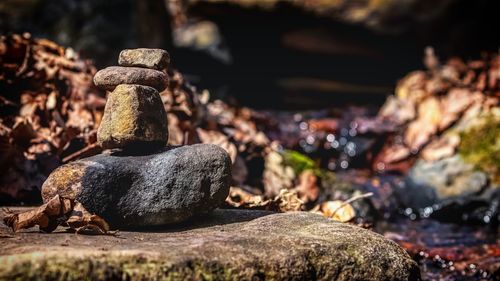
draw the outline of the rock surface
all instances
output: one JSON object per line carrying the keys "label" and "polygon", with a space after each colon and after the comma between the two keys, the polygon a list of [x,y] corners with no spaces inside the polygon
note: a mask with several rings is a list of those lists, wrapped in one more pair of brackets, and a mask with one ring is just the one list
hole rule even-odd
{"label": "rock surface", "polygon": [[163,149],[159,152],[147,155],[133,156],[120,155],[121,151],[111,153],[110,155],[102,154],[72,162],[57,168],[48,178],[42,186],[42,197],[45,203],[58,194],[62,197],[78,200],[88,211],[101,217],[107,221],[112,228],[138,227],[169,224],[183,221],[197,214],[210,212],[225,201],[229,191],[229,183],[231,176],[231,164],[230,159],[226,151],[218,146],[209,144],[197,144],[195,145]]}
{"label": "rock surface", "polygon": [[168,84],[168,77],[164,72],[152,69],[136,67],[110,66],[97,72],[94,77],[94,84],[103,89],[111,91],[120,84],[137,84],[152,87],[161,92],[167,88]]}
{"label": "rock surface", "polygon": [[405,187],[397,192],[405,205],[412,208],[423,208],[448,201],[459,199],[462,200],[471,197],[480,193],[487,184],[488,180],[486,175],[482,172],[475,169],[473,165],[466,163],[457,155],[451,157],[435,161],[430,161],[418,160],[409,172],[405,181]]}
{"label": "rock surface", "polygon": [[137,147],[146,145],[152,148],[165,146],[168,140],[168,133],[166,112],[159,94],[155,89],[148,86],[122,84],[117,86],[114,91],[109,94],[102,120],[98,129],[97,136],[99,144],[104,148],[123,148],[128,146]]}
{"label": "rock surface", "polygon": [[0,226],[0,233],[4,236],[12,235],[14,239],[0,239],[1,257],[0,280],[79,280],[83,279],[98,280],[327,280],[416,280],[420,277],[417,264],[395,243],[375,233],[352,225],[338,223],[315,214],[303,212],[276,214],[260,211],[230,210],[217,210],[210,215],[175,229],[155,229],[150,232],[120,232],[119,236],[85,236],[59,232],[56,236],[33,233],[23,233],[11,234],[5,226]]}
{"label": "rock surface", "polygon": [[129,66],[149,68],[159,70],[163,70],[168,68],[170,61],[170,57],[167,51],[160,49],[137,48],[139,49],[125,49],[120,52],[118,61],[119,65],[124,66]]}

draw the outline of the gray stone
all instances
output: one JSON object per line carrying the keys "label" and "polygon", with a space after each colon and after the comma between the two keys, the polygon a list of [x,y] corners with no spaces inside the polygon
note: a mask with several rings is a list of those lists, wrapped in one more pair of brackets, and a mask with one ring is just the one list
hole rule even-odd
{"label": "gray stone", "polygon": [[168,68],[170,61],[170,57],[167,51],[160,49],[137,48],[139,49],[126,49],[121,51],[119,57],[118,63],[122,66],[129,66],[149,68],[159,70],[165,70]]}
{"label": "gray stone", "polygon": [[475,169],[473,165],[464,162],[458,154],[451,157],[435,161],[427,161],[419,159],[411,169],[408,174],[405,180],[405,187],[397,189],[398,195],[406,206],[413,208],[423,208],[437,204],[445,203],[459,199],[468,199],[478,194],[484,189],[488,182],[486,174]]}
{"label": "gray stone", "polygon": [[[105,236],[85,236],[62,232],[61,227],[52,235],[28,232],[14,234],[16,239],[0,239],[2,250],[0,256],[0,279],[5,280],[203,280],[382,280],[392,281],[418,280],[420,276],[418,266],[403,249],[393,242],[374,232],[349,224],[335,222],[320,215],[304,212],[276,214],[260,211],[232,210],[217,210],[211,214],[175,228],[156,228],[148,232],[134,232],[120,231],[119,237]],[[11,235],[6,226],[0,226],[0,234]]]}
{"label": "gray stone", "polygon": [[57,168],[48,178],[42,187],[42,197],[45,203],[56,195],[77,200],[90,212],[98,215],[103,218],[114,228],[154,226],[181,222],[197,214],[209,212],[222,204],[229,193],[229,183],[231,176],[231,161],[225,150],[218,146],[209,144],[197,144],[173,148],[167,148],[149,155],[125,156],[116,151],[108,155],[102,154],[72,162]]}
{"label": "gray stone", "polygon": [[147,86],[122,84],[117,86],[108,96],[102,120],[98,129],[97,136],[98,143],[105,149],[114,148],[127,148],[140,149],[165,147],[168,139],[167,116],[161,99],[158,92],[154,88]]}
{"label": "gray stone", "polygon": [[117,85],[122,84],[136,84],[153,87],[160,92],[166,89],[168,85],[168,77],[164,72],[152,69],[133,67],[111,66],[113,67],[108,67],[97,72],[94,77],[94,84],[103,89],[111,91],[114,90]]}

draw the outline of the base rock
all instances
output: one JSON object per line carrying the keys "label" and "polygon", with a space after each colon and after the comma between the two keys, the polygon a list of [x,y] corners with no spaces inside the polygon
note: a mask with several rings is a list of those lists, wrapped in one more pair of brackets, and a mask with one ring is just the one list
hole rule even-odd
{"label": "base rock", "polygon": [[[120,237],[104,236],[86,236],[63,233],[48,235],[32,233],[15,233],[17,239],[1,239],[0,279],[5,280],[101,280],[419,280],[418,265],[395,243],[373,232],[348,224],[338,223],[313,213],[299,212],[278,214],[261,211],[231,210],[217,210],[211,214],[175,229],[154,229],[150,232],[120,232]],[[9,231],[3,225],[0,232]]]}
{"label": "base rock", "polygon": [[42,197],[45,203],[56,195],[66,198],[75,199],[81,203],[86,210],[103,218],[114,228],[153,226],[181,222],[197,214],[210,212],[223,203],[229,192],[229,183],[231,176],[231,164],[229,156],[226,151],[218,146],[209,144],[197,144],[193,145],[164,149],[158,152],[147,155],[133,156],[120,155],[120,150],[110,154],[102,154],[68,163],[56,169],[48,178],[42,187]]}

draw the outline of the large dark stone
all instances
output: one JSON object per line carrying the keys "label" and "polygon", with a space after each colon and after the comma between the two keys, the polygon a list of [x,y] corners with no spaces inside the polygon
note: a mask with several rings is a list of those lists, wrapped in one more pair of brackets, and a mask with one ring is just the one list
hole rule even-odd
{"label": "large dark stone", "polygon": [[[0,280],[198,280],[380,280],[393,281],[418,280],[420,275],[418,266],[401,247],[380,235],[353,225],[335,222],[320,215],[304,212],[276,214],[262,211],[228,210],[217,210],[211,214],[173,228],[155,228],[148,232],[136,232],[120,231],[119,237],[105,236],[84,236],[61,232],[61,228],[51,235],[32,233],[17,233],[15,239],[0,239],[0,246],[3,250],[0,255]],[[6,226],[0,226],[0,234],[10,235]]]}
{"label": "large dark stone", "polygon": [[69,163],[58,168],[49,176],[42,188],[42,196],[45,203],[58,193],[61,197],[76,198],[89,212],[97,214],[103,218],[114,228],[151,226],[175,223],[186,220],[194,215],[211,211],[223,203],[229,192],[229,181],[231,177],[231,161],[225,150],[216,145],[204,144],[198,144],[168,149],[157,153],[140,156],[123,156],[116,152],[110,155],[102,154]]}
{"label": "large dark stone", "polygon": [[409,172],[405,180],[403,187],[396,189],[396,193],[404,205],[408,207],[417,209],[431,206],[435,204],[441,204],[456,200],[461,201],[466,200],[480,193],[486,186],[488,182],[486,174],[475,169],[473,165],[465,162],[461,159],[459,155],[454,156],[435,161],[425,161],[421,159],[416,162]]}

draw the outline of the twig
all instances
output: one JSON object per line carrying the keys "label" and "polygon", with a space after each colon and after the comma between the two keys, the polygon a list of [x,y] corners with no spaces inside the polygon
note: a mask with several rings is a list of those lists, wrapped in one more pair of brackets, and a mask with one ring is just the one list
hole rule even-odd
{"label": "twig", "polygon": [[336,213],[339,210],[343,207],[355,201],[360,199],[369,197],[373,196],[373,192],[367,192],[369,193],[362,194],[355,196],[354,196],[349,199],[345,201],[338,207],[333,211],[330,217],[333,218]]}
{"label": "twig", "polygon": [[95,143],[90,145],[89,145],[63,158],[63,163],[66,163],[80,158],[87,157],[98,154],[102,151],[101,147]]}

